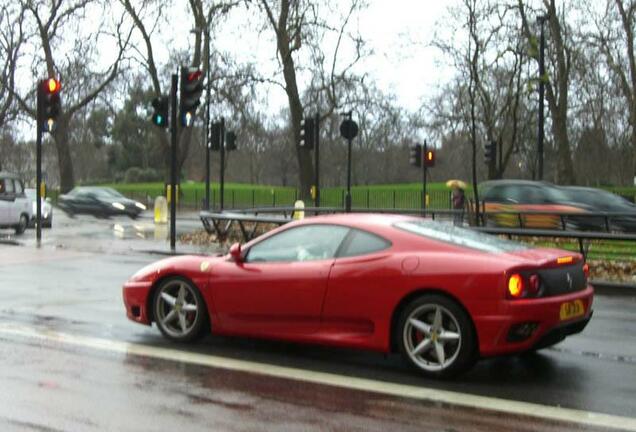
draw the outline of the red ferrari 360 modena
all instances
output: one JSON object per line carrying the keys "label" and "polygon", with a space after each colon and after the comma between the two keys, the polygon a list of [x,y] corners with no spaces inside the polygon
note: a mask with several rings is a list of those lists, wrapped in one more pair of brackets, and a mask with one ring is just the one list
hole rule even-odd
{"label": "red ferrari 360 modena", "polygon": [[580,255],[560,250],[535,248],[451,225],[414,217],[370,214],[349,214],[313,217],[287,224],[264,235],[243,246],[235,243],[226,256],[184,256],[165,259],[141,269],[124,284],[123,294],[127,315],[131,320],[145,324],[155,323],[166,338],[181,342],[191,341],[207,333],[279,339],[299,342],[343,346],[386,352],[399,351],[409,363],[429,376],[446,377],[467,370],[478,358],[540,349],[554,344],[584,329],[592,314],[593,288],[587,283],[588,268]]}

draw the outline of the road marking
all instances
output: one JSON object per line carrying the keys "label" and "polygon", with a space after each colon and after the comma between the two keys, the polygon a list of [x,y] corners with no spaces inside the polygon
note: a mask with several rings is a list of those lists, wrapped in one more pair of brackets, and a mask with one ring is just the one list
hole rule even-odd
{"label": "road marking", "polygon": [[0,323],[0,334],[7,336],[22,337],[123,354],[155,358],[235,371],[244,372],[338,387],[387,395],[428,401],[517,415],[590,426],[631,431],[636,431],[636,418],[627,417],[523,402],[401,384],[389,383],[322,372],[318,372],[203,354],[187,352],[171,349],[99,338],[74,335],[12,323]]}

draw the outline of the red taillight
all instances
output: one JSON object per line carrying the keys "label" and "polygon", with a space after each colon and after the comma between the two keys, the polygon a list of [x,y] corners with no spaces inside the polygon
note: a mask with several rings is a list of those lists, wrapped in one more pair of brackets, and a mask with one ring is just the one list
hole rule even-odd
{"label": "red taillight", "polygon": [[523,277],[519,274],[513,274],[509,277],[508,284],[508,291],[509,295],[513,298],[519,298],[523,297],[525,293]]}
{"label": "red taillight", "polygon": [[590,272],[589,265],[590,264],[587,263],[583,264],[583,271],[586,279],[589,279]]}

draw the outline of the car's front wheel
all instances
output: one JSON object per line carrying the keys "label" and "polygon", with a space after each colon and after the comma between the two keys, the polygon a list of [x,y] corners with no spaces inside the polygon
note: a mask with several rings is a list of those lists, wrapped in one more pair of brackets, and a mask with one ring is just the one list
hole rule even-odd
{"label": "car's front wheel", "polygon": [[179,342],[189,342],[203,336],[208,317],[205,303],[199,291],[193,283],[183,278],[175,277],[163,281],[156,290],[153,299],[153,305],[154,319],[160,331],[167,338]]}
{"label": "car's front wheel", "polygon": [[28,225],[29,221],[29,220],[27,216],[28,215],[22,214],[18,223],[19,224],[15,226],[15,233],[19,235],[20,234],[24,233]]}
{"label": "car's front wheel", "polygon": [[407,361],[426,375],[432,377],[450,377],[463,372],[470,368],[476,359],[477,350],[475,333],[470,318],[461,306],[454,301],[444,296],[436,294],[426,294],[416,299],[405,307],[400,315],[395,335],[402,355]]}

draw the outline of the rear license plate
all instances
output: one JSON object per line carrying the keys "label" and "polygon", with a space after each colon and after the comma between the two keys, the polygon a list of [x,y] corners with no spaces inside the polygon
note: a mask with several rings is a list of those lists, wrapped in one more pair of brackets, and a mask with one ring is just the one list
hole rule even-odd
{"label": "rear license plate", "polygon": [[560,320],[562,321],[567,320],[581,316],[583,316],[585,312],[585,308],[583,302],[580,300],[573,300],[575,301],[566,302],[562,303],[560,307]]}

